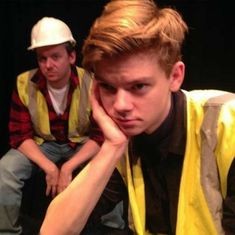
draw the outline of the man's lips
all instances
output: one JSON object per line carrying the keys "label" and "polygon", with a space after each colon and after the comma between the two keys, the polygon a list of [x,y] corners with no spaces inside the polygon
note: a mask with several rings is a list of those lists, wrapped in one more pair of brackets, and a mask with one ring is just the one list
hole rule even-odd
{"label": "man's lips", "polygon": [[115,120],[120,126],[125,127],[130,127],[135,125],[137,121],[136,119],[131,119],[119,118],[115,118]]}
{"label": "man's lips", "polygon": [[48,78],[49,77],[53,77],[57,75],[54,73],[47,73]]}

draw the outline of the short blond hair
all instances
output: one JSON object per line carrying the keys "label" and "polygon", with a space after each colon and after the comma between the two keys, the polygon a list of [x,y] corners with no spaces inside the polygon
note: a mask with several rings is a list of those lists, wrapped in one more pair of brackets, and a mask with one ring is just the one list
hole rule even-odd
{"label": "short blond hair", "polygon": [[90,30],[90,33],[85,41],[82,49],[83,57],[83,67],[90,71],[93,71],[95,64],[104,58],[122,55],[128,53],[133,53],[144,50],[150,50],[157,54],[160,66],[169,74],[175,62],[181,59],[181,48],[188,28],[181,16],[177,11],[171,8],[160,8],[151,0],[111,0],[105,7],[101,16],[97,18]]}

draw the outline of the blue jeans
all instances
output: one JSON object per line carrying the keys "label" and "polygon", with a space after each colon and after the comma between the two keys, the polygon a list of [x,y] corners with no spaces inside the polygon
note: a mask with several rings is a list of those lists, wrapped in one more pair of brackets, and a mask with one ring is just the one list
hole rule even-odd
{"label": "blue jeans", "polygon": [[[22,228],[18,222],[18,220],[20,209],[22,197],[22,189],[24,185],[25,180],[29,179],[35,173],[40,170],[37,166],[19,151],[15,149],[10,149],[0,160],[0,234],[3,235],[22,234]],[[81,148],[80,144],[75,150],[66,144],[60,145],[56,143],[52,142],[46,142],[39,146],[41,150],[45,155],[46,157],[55,163],[61,160],[67,160],[73,156]]]}

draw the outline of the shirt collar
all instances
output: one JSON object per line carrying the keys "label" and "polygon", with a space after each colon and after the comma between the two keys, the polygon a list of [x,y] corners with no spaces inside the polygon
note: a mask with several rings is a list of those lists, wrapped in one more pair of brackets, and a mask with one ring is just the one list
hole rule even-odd
{"label": "shirt collar", "polygon": [[186,99],[184,94],[181,90],[177,92],[172,94],[172,102],[170,110],[168,115],[164,122],[160,126],[158,129],[149,135],[144,133],[133,138],[134,142],[138,143],[136,147],[145,148],[143,149],[150,148],[158,146],[163,151],[163,155],[167,156],[167,153],[171,153],[174,155],[184,155],[186,139]]}
{"label": "shirt collar", "polygon": [[186,133],[187,129],[186,124],[187,126],[186,119],[187,114],[186,109],[186,99],[185,95],[182,91],[178,91],[180,92],[174,93],[174,102],[175,106],[174,111],[175,115],[173,127],[171,134],[170,144],[171,148],[170,147],[169,152],[180,155],[184,155],[185,151],[186,139]]}

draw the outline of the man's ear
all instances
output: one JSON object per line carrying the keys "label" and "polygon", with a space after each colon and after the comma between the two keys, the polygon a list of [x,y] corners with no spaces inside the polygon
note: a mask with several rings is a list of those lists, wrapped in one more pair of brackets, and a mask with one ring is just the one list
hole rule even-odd
{"label": "man's ear", "polygon": [[185,74],[185,66],[183,62],[181,61],[179,61],[175,63],[172,69],[172,71],[169,78],[171,81],[170,88],[172,92],[175,92],[179,90],[183,82]]}
{"label": "man's ear", "polygon": [[70,64],[74,65],[76,62],[76,53],[77,52],[73,51],[69,54]]}

